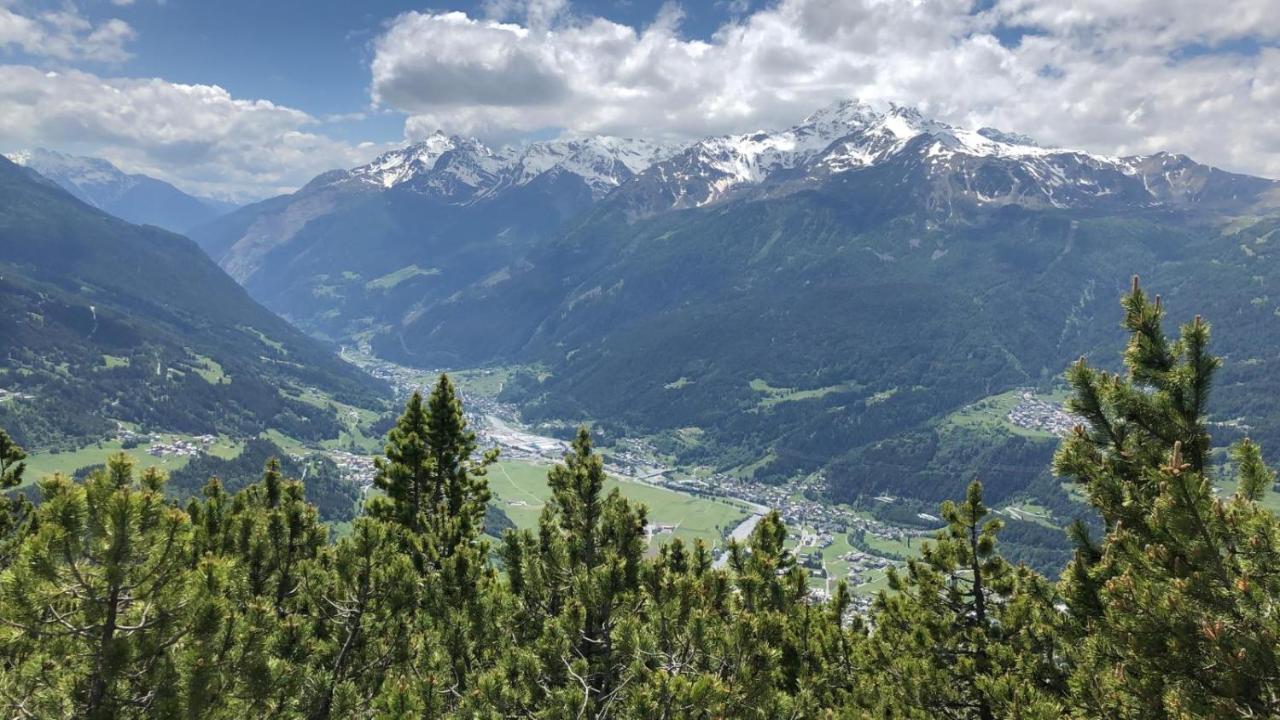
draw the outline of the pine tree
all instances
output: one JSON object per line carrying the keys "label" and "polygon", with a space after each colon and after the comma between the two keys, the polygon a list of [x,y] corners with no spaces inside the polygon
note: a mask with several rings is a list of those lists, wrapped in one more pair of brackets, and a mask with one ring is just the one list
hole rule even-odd
{"label": "pine tree", "polygon": [[389,436],[384,458],[378,461],[375,482],[388,496],[370,504],[370,516],[397,524],[401,544],[411,556],[424,581],[419,598],[424,615],[418,633],[442,644],[449,660],[443,683],[457,692],[467,689],[473,669],[498,653],[494,629],[498,607],[493,590],[498,579],[489,562],[489,545],[481,538],[489,495],[485,469],[497,459],[496,449],[477,457],[476,435],[470,431],[454,387],[448,376],[442,374],[426,402],[415,392]]}
{"label": "pine tree", "polygon": [[555,465],[547,475],[552,494],[540,518],[537,538],[527,531],[508,534],[502,553],[520,607],[516,617],[520,644],[534,649],[530,655],[513,659],[512,671],[518,669],[526,684],[520,696],[522,701],[578,708],[584,713],[595,717],[617,701],[616,692],[626,679],[630,658],[618,629],[625,621],[625,610],[638,600],[639,575],[645,544],[646,510],[624,499],[616,488],[601,500],[605,476],[602,457],[594,453],[589,430],[581,427],[563,464]]}
{"label": "pine tree", "polygon": [[92,719],[120,717],[127,709],[144,709],[164,698],[156,690],[172,685],[165,682],[173,669],[171,650],[187,631],[182,598],[189,554],[190,526],[186,514],[164,501],[163,475],[151,467],[136,481],[131,461],[122,454],[111,457],[105,469],[97,470],[80,486],[59,475],[41,483],[43,501],[38,509],[38,531],[24,539],[17,562],[0,576],[0,646],[5,647],[11,665],[3,686],[8,715],[73,716]]}
{"label": "pine tree", "polygon": [[20,485],[26,467],[25,462],[26,454],[24,450],[14,442],[4,430],[0,428],[0,490],[9,489]]}
{"label": "pine tree", "polygon": [[378,460],[374,485],[386,493],[387,501],[372,504],[369,514],[386,519],[393,519],[408,530],[424,565],[437,565],[457,548],[474,543],[482,533],[486,506],[490,498],[485,469],[497,459],[496,448],[476,458],[477,445],[475,434],[468,429],[462,406],[448,375],[441,375],[428,400],[415,392],[389,436],[384,458]]}
{"label": "pine tree", "polygon": [[19,486],[22,482],[26,467],[25,460],[26,452],[14,442],[4,430],[0,428],[0,572],[10,564],[19,542],[26,529],[27,522],[32,512],[32,506],[25,495],[5,492]]}
{"label": "pine tree", "polygon": [[1246,440],[1231,451],[1236,464],[1237,493],[1216,498],[1206,419],[1209,391],[1220,360],[1208,353],[1209,325],[1199,317],[1182,326],[1178,340],[1170,342],[1161,330],[1164,310],[1158,296],[1150,302],[1136,279],[1123,307],[1130,340],[1124,356],[1126,374],[1113,375],[1090,368],[1082,359],[1067,374],[1075,393],[1068,407],[1085,420],[1062,444],[1055,459],[1056,471],[1078,483],[1103,520],[1107,533],[1099,544],[1076,532],[1078,551],[1061,584],[1071,613],[1069,646],[1076,649],[1072,687],[1084,714],[1140,718],[1265,717],[1280,715],[1280,667],[1277,655],[1280,624],[1270,606],[1279,595],[1280,531],[1275,515],[1257,503],[1273,476],[1263,463],[1258,446]]}
{"label": "pine tree", "polygon": [[428,444],[429,434],[429,418],[421,395],[415,392],[406,403],[406,407],[394,426],[389,432],[384,451],[385,458],[375,459],[376,474],[373,485],[384,493],[387,500],[371,502],[367,511],[372,516],[394,521],[414,532],[422,531],[426,514],[431,511],[436,492],[433,482],[435,475],[434,460]]}
{"label": "pine tree", "polygon": [[478,447],[475,433],[469,430],[461,402],[454,386],[447,374],[442,374],[428,399],[428,426],[427,443],[432,460],[434,501],[445,505],[444,516],[458,519],[457,540],[472,537],[482,532],[486,505],[490,498],[485,469],[497,459],[498,453],[496,447],[475,459]]}
{"label": "pine tree", "polygon": [[999,519],[988,520],[980,482],[971,483],[962,503],[945,502],[940,513],[948,523],[933,543],[925,543],[919,559],[908,560],[906,576],[891,568],[889,575],[890,593],[882,592],[877,598],[869,621],[871,629],[867,644],[873,669],[863,702],[878,715],[986,720],[998,718],[1058,718],[1063,710],[1045,690],[1060,684],[1052,642],[1043,642],[1053,632],[1053,611],[1043,580],[1026,568],[1012,566],[997,553],[996,536],[1003,524]]}
{"label": "pine tree", "polygon": [[360,717],[371,708],[384,677],[398,660],[405,659],[412,632],[419,588],[410,558],[398,549],[389,525],[369,517],[356,520],[352,533],[340,540],[327,561],[310,567],[305,583],[312,596],[310,606],[320,614],[316,631],[322,640],[311,659],[304,703],[306,720],[327,720],[331,718]]}

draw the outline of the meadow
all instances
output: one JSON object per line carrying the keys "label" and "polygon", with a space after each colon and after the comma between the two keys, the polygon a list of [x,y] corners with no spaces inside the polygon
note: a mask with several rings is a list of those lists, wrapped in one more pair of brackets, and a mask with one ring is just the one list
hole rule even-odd
{"label": "meadow", "polygon": [[[725,535],[750,514],[746,507],[732,501],[693,496],[642,483],[610,477],[605,488],[606,493],[618,487],[624,496],[647,506],[650,524],[676,525],[674,533],[658,533],[652,539],[660,543],[677,536],[689,543],[701,538],[709,546],[722,546]],[[519,528],[534,528],[551,491],[547,483],[547,465],[515,461],[497,463],[489,469],[489,487],[495,502]]]}

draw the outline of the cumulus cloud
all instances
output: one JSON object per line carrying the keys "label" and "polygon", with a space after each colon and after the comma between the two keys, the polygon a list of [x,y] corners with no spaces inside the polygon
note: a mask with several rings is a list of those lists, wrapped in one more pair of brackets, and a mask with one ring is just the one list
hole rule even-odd
{"label": "cumulus cloud", "polygon": [[263,100],[238,99],[219,86],[177,84],[158,79],[103,78],[84,71],[48,72],[30,66],[0,65],[0,137],[10,150],[39,145],[95,154],[109,159],[125,169],[166,179],[189,191],[238,200],[255,199],[291,190],[326,170],[363,163],[385,148],[369,144],[351,145],[311,131],[320,121],[304,112]]}
{"label": "cumulus cloud", "polygon": [[484,18],[457,13],[407,13],[395,19],[375,42],[370,88],[375,104],[409,113],[405,131],[413,136],[438,129],[493,137],[545,130],[681,137],[782,126],[835,99],[857,97],[874,103],[903,102],[952,122],[1030,133],[1044,142],[1104,152],[1137,153],[1169,149],[1235,170],[1280,178],[1280,3],[1264,0],[992,0],[975,12],[973,0],[780,0],[764,9],[734,17],[706,41],[682,36],[678,6],[668,4],[648,27],[633,28],[596,17],[579,16],[558,0],[491,0]]}
{"label": "cumulus cloud", "polygon": [[0,49],[17,49],[29,55],[65,61],[88,61],[112,63],[122,62],[131,57],[126,46],[135,39],[136,33],[130,25],[119,19],[109,19],[95,25],[81,15],[74,6],[68,5],[59,10],[25,14],[4,0],[0,0]]}

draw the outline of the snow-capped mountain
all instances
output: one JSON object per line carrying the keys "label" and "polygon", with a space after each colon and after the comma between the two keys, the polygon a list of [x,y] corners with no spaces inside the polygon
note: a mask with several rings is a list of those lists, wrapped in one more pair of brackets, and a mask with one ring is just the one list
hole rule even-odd
{"label": "snow-capped mountain", "polygon": [[868,177],[855,171],[876,169],[879,182],[887,171],[932,211],[949,214],[964,206],[1020,205],[1057,208],[1092,206],[1101,203],[1149,206],[1238,196],[1258,191],[1266,181],[1225,173],[1174,155],[1120,157],[1042,146],[1026,136],[990,128],[966,129],[927,117],[915,108],[893,105],[883,110],[853,99],[820,109],[787,129],[710,137],[683,145],[646,140],[600,136],[538,142],[494,148],[474,139],[440,133],[405,148],[385,153],[367,165],[321,175],[304,190],[338,188],[375,190],[404,189],[461,206],[494,199],[511,189],[553,177],[576,178],[586,185],[594,202],[614,193],[630,217],[643,217],[673,209],[696,208],[743,197],[773,197],[808,188],[857,184],[861,190]]}
{"label": "snow-capped mountain", "polygon": [[183,232],[195,225],[209,220],[234,208],[231,204],[190,195],[168,183],[145,175],[126,173],[107,160],[69,155],[41,148],[6,155],[13,163],[32,169],[57,184],[84,202],[133,223],[154,225],[177,232]]}
{"label": "snow-capped mountain", "polygon": [[1263,189],[1270,182],[1223,172],[1175,155],[1119,157],[1041,146],[1025,136],[989,128],[969,130],[926,117],[915,108],[894,105],[884,112],[857,101],[843,101],[814,113],[795,126],[782,130],[713,137],[692,144],[667,160],[656,162],[622,191],[632,216],[709,205],[732,198],[778,195],[826,183],[853,184],[855,171],[873,169],[894,170],[894,181],[918,196],[925,194],[930,209],[950,212],[961,202],[976,205],[1011,204],[1063,208],[1115,202],[1137,205],[1172,204],[1238,195]]}
{"label": "snow-capped mountain", "polygon": [[563,173],[581,178],[596,198],[602,197],[654,163],[675,154],[677,147],[656,142],[603,136],[530,143],[518,146],[494,149],[474,139],[437,133],[406,148],[385,153],[369,164],[327,178],[330,183],[357,182],[384,189],[403,187],[463,204],[490,198],[507,188],[525,185],[548,173]]}

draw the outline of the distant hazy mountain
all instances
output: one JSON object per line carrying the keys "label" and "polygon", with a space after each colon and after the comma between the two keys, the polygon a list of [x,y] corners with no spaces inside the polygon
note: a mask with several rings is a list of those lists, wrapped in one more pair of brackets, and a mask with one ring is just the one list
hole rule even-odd
{"label": "distant hazy mountain", "polygon": [[377,406],[384,388],[335,356],[332,349],[304,335],[254,301],[188,239],[154,227],[132,225],[85,204],[43,176],[0,158],[0,389],[0,424],[31,448],[64,447],[114,431],[117,421],[136,423],[145,429],[198,433],[223,432],[244,437],[271,428],[314,439],[338,435],[337,411],[295,398],[310,388],[359,405]]}
{"label": "distant hazy mountain", "polygon": [[[1218,323],[1220,347],[1241,361],[1228,366],[1214,412],[1228,435],[1245,425],[1280,450],[1280,379],[1265,393],[1236,391],[1242,378],[1280,378],[1274,340],[1280,333],[1280,296],[1268,284],[1280,275],[1278,183],[1215,169],[1178,154],[1118,157],[1047,147],[1003,130],[958,128],[900,106],[881,110],[852,101],[823,109],[789,129],[709,138],[677,148],[631,141],[594,141],[591,167],[617,170],[587,173],[564,161],[532,174],[518,171],[530,150],[493,150],[473,141],[438,137],[358,169],[326,174],[296,194],[250,207],[203,228],[195,235],[256,297],[316,333],[368,340],[382,356],[423,367],[536,363],[540,372],[518,374],[505,391],[534,420],[592,421],[632,435],[647,435],[680,459],[774,479],[823,477],[838,498],[881,493],[936,499],[957,495],[980,467],[994,500],[1026,491],[1067,502],[1046,470],[1054,438],[954,418],[968,405],[1021,386],[1050,384],[1069,360],[1120,343],[1116,300],[1136,271],[1180,313],[1201,312]],[[534,157],[565,157],[538,149]]]}
{"label": "distant hazy mountain", "polygon": [[52,180],[86,203],[135,224],[150,224],[176,232],[183,232],[198,224],[206,222],[237,207],[232,203],[188,195],[167,182],[139,174],[127,174],[108,161],[97,158],[72,156],[44,149],[36,149],[7,155],[11,161],[30,168]]}

